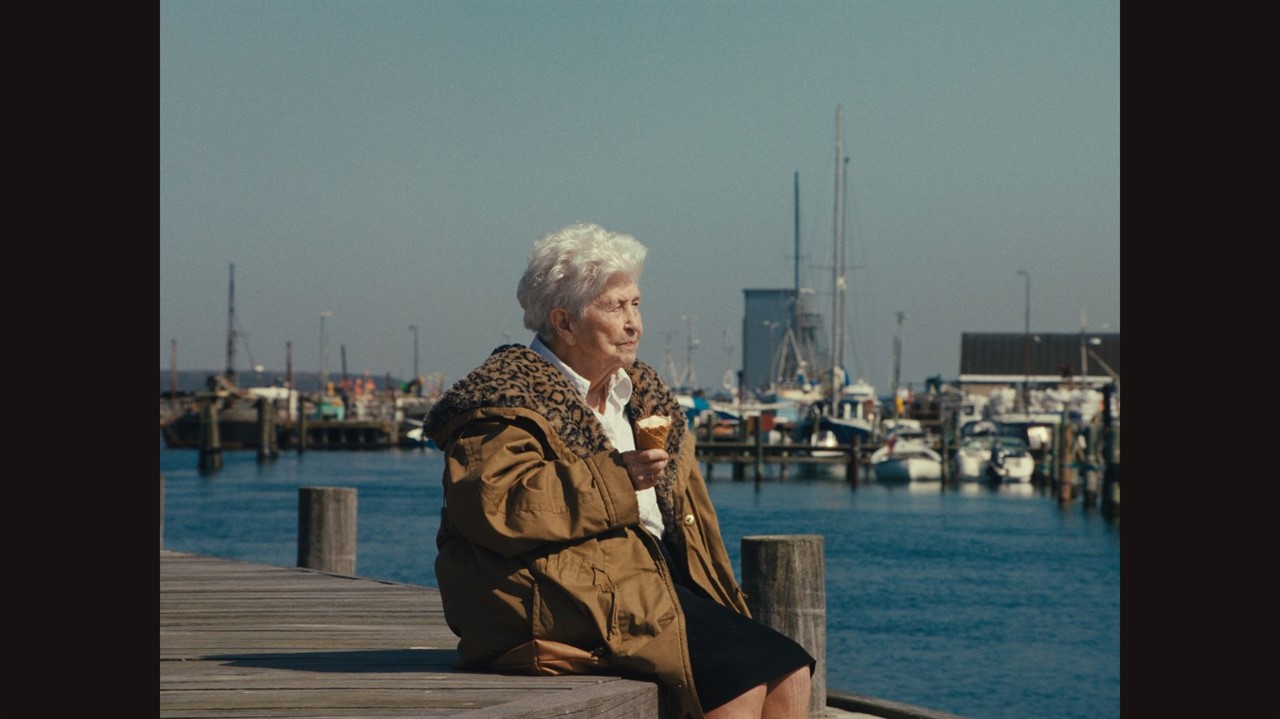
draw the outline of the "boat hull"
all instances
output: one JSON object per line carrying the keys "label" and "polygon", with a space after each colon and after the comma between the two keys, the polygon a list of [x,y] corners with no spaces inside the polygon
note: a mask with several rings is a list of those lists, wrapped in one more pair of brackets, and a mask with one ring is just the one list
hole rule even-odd
{"label": "boat hull", "polygon": [[997,467],[990,462],[989,456],[982,457],[958,457],[955,469],[956,478],[960,481],[985,481],[1019,483],[1031,481],[1035,470],[1035,462],[1030,456],[1006,458],[1003,467]]}
{"label": "boat hull", "polygon": [[942,477],[942,456],[920,439],[901,439],[891,438],[890,442],[873,452],[869,459],[872,473],[875,480],[879,482],[917,482],[940,481]]}
{"label": "boat hull", "polygon": [[871,464],[874,479],[878,482],[886,483],[897,482],[917,482],[940,481],[942,477],[942,468],[941,461],[923,457],[894,457]]}

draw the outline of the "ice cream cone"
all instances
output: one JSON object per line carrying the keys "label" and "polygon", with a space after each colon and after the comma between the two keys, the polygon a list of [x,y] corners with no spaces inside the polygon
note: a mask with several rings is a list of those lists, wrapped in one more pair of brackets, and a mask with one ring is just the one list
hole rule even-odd
{"label": "ice cream cone", "polygon": [[636,424],[635,438],[637,449],[643,450],[648,449],[665,449],[667,437],[673,422],[670,417],[659,415],[653,415],[639,420]]}

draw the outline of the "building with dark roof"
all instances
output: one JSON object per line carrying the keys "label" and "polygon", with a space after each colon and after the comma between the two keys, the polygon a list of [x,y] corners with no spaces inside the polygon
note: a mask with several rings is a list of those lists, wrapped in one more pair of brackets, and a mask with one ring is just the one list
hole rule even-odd
{"label": "building with dark roof", "polygon": [[958,381],[963,391],[982,391],[983,387],[1004,386],[1028,384],[1033,388],[1042,387],[1087,386],[1096,388],[1119,380],[1121,370],[1119,333],[1023,333],[966,333],[961,336],[960,367]]}

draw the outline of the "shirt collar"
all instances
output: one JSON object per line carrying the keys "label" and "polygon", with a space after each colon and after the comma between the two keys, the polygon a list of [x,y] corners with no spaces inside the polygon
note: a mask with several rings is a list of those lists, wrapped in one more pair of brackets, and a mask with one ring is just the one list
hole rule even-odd
{"label": "shirt collar", "polygon": [[[584,398],[590,386],[590,381],[580,375],[566,364],[548,348],[536,334],[529,348],[546,359],[564,375]],[[633,388],[630,378],[623,369],[618,369],[611,380],[608,394],[610,402],[616,403],[618,407],[625,406],[631,397]]]}

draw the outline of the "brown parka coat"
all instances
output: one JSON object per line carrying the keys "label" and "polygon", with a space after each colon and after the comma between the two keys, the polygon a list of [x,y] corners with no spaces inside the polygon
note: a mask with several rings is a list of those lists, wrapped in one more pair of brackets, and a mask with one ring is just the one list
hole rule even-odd
{"label": "brown parka coat", "polygon": [[[554,366],[526,346],[510,345],[497,348],[487,361],[450,389],[430,411],[423,429],[445,453],[444,506],[437,542],[436,572],[447,622],[459,639],[460,667],[483,670],[499,655],[533,638],[548,639],[589,650],[601,658],[608,673],[656,677],[667,689],[676,717],[703,717],[690,668],[683,616],[669,570],[654,537],[641,526],[635,491],[621,458],[583,398]],[[627,409],[632,422],[654,413],[674,419],[666,448],[672,458],[655,490],[666,528],[664,539],[672,556],[687,558],[689,574],[714,600],[745,615],[750,615],[726,552],[713,506],[695,458],[694,443],[682,408],[651,366],[638,362],[627,370],[634,387]]]}

